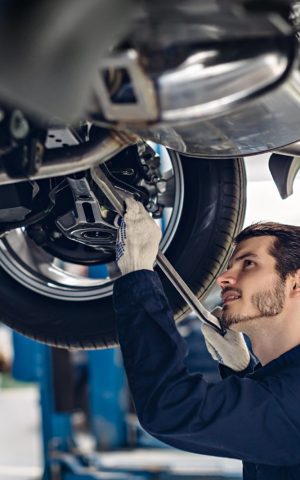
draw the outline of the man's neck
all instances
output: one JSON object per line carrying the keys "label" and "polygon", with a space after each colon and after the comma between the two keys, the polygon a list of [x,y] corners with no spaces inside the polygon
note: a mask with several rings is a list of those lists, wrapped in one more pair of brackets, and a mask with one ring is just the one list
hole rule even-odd
{"label": "man's neck", "polygon": [[299,317],[297,322],[294,318],[285,319],[274,317],[269,317],[267,318],[262,318],[245,323],[245,326],[242,331],[250,337],[253,351],[263,366],[300,344],[300,334]]}

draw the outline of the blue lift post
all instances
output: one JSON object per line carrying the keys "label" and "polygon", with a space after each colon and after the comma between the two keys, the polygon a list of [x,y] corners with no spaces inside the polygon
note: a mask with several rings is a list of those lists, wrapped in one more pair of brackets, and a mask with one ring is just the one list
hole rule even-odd
{"label": "blue lift post", "polygon": [[43,480],[53,480],[54,470],[58,470],[52,457],[55,451],[60,451],[69,452],[73,445],[73,437],[71,416],[71,412],[58,412],[55,406],[55,394],[53,386],[53,368],[52,349],[46,345],[37,342],[15,332],[13,332],[14,359],[12,371],[12,375],[18,380],[30,382],[38,382],[40,395],[41,417],[41,422],[44,468]]}
{"label": "blue lift post", "polygon": [[90,406],[90,420],[93,434],[96,441],[97,450],[114,450],[118,448],[124,448],[127,443],[127,435],[126,416],[128,409],[128,398],[124,370],[122,366],[119,349],[111,348],[106,350],[94,351],[88,352],[88,365],[90,390],[89,394]]}
{"label": "blue lift post", "polygon": [[41,408],[42,431],[43,439],[44,467],[44,473],[43,480],[53,480],[60,470],[60,465],[58,452],[67,452],[71,451],[74,445],[72,423],[72,412],[58,412],[55,405],[53,382],[53,368],[52,349],[45,345],[40,344],[38,359],[39,371],[39,381]]}

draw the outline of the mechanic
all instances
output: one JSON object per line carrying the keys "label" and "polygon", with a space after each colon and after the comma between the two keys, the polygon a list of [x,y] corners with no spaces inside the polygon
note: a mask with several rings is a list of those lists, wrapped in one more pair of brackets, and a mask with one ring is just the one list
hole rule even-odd
{"label": "mechanic", "polygon": [[[132,199],[126,199],[126,212],[119,231],[117,246],[117,261],[123,276],[115,282],[114,300],[120,343],[130,388],[140,423],[146,431],[166,444],[191,452],[239,459],[243,460],[244,480],[273,480],[300,479],[300,227],[271,223],[258,223],[244,229],[235,239],[235,248],[226,271],[218,277],[217,282],[222,291],[223,305],[220,321],[227,330],[224,337],[207,324],[202,329],[210,353],[221,362],[220,369],[222,380],[214,384],[205,382],[201,374],[189,374],[185,365],[187,346],[177,329],[159,278],[153,269],[161,235],[160,229],[141,204]],[[249,336],[258,363],[248,350],[241,332]]]}

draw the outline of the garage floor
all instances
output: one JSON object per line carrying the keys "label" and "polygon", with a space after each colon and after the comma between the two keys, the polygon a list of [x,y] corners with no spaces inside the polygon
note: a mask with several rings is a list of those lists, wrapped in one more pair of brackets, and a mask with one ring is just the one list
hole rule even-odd
{"label": "garage floor", "polygon": [[35,480],[41,478],[42,468],[42,460],[39,427],[39,401],[38,392],[35,387],[26,387],[24,388],[0,389],[0,480]]}

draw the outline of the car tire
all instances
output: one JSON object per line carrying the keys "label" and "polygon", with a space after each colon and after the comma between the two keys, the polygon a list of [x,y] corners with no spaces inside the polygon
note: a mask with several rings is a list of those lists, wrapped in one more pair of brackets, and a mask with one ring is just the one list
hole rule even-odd
{"label": "car tire", "polygon": [[[174,236],[165,253],[176,269],[200,299],[204,298],[214,283],[216,277],[223,269],[231,252],[233,239],[242,226],[245,212],[246,182],[244,163],[242,159],[216,160],[195,158],[179,155],[184,176],[184,196],[182,214]],[[53,346],[67,348],[104,348],[118,344],[111,296],[96,300],[77,302],[56,299],[41,295],[21,284],[1,268],[0,273],[0,320],[22,334]],[[175,318],[178,322],[185,317],[189,309],[178,293],[165,276],[157,269],[174,313]],[[171,156],[178,153],[169,152]]]}

